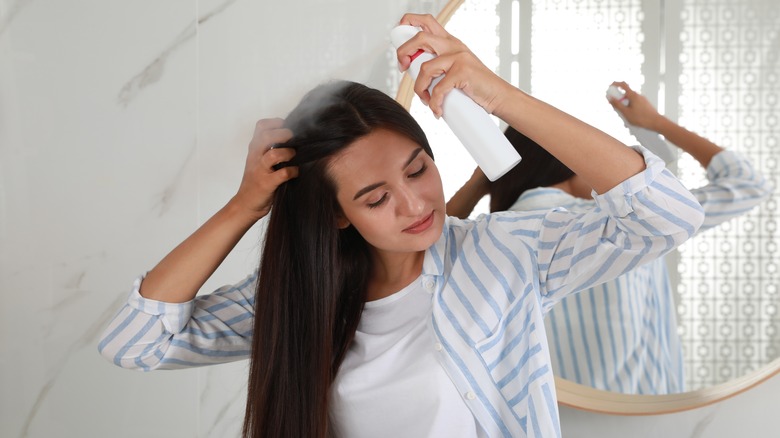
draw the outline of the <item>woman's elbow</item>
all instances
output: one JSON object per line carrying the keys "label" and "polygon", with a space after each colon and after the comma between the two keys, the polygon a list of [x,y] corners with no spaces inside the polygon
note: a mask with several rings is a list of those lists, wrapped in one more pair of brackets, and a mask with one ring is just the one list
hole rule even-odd
{"label": "woman's elbow", "polygon": [[98,351],[101,356],[111,363],[121,368],[145,372],[154,370],[160,368],[161,362],[161,355],[155,353],[144,355],[130,354],[114,347],[107,346],[102,349],[99,345]]}
{"label": "woman's elbow", "polygon": [[98,353],[109,362],[121,368],[142,371],[150,371],[159,368],[161,364],[163,355],[159,344],[151,344],[133,339],[111,330],[107,329],[101,337],[97,347]]}
{"label": "woman's elbow", "polygon": [[705,210],[697,201],[690,203],[690,207],[678,213],[678,217],[680,221],[680,225],[677,232],[671,234],[670,236],[674,241],[674,247],[678,246],[694,236],[702,226],[705,220]]}

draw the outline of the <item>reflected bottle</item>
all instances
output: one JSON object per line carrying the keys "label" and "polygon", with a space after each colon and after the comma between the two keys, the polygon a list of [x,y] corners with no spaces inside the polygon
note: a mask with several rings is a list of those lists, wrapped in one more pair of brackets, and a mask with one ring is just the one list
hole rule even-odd
{"label": "reflected bottle", "polygon": [[[636,138],[638,142],[656,155],[668,165],[677,162],[677,150],[669,145],[659,133],[641,127],[630,124],[620,111],[616,111],[621,118],[631,134]],[[613,84],[607,88],[606,95],[608,99],[616,100],[621,104],[625,106],[630,106],[630,101],[626,95],[626,91]]]}

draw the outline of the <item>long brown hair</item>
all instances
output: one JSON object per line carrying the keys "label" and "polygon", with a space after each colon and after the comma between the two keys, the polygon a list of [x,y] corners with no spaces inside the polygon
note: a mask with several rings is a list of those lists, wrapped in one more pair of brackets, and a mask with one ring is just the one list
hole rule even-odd
{"label": "long brown hair", "polygon": [[328,172],[329,160],[341,150],[380,127],[395,131],[418,143],[432,157],[432,152],[422,129],[403,107],[384,93],[356,83],[340,81],[322,85],[309,92],[289,115],[285,123],[293,132],[293,138],[282,146],[296,149],[295,158],[288,164],[299,166],[299,176],[281,185],[275,192],[266,234],[256,294],[254,327],[246,412],[243,429],[243,437],[326,437],[330,433],[328,423],[328,405],[331,384],[354,336],[363,307],[370,268],[368,244],[352,226],[342,230],[337,227],[337,217],[341,211],[336,198],[336,188]]}
{"label": "long brown hair", "polygon": [[507,211],[525,191],[533,188],[550,186],[564,181],[574,176],[574,172],[534,141],[510,126],[505,131],[505,135],[510,142],[522,157],[521,162],[499,179],[490,183],[489,191],[490,197],[490,212]]}

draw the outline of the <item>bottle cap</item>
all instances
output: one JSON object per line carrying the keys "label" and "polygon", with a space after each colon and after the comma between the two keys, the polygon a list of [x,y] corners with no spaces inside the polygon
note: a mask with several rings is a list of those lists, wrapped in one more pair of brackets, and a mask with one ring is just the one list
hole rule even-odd
{"label": "bottle cap", "polygon": [[629,105],[629,100],[626,95],[625,91],[618,87],[614,85],[610,85],[607,90],[606,94],[608,98],[611,98],[617,100],[624,105]]}
{"label": "bottle cap", "polygon": [[390,35],[392,44],[396,49],[402,45],[422,30],[416,26],[406,25],[399,25],[392,29]]}

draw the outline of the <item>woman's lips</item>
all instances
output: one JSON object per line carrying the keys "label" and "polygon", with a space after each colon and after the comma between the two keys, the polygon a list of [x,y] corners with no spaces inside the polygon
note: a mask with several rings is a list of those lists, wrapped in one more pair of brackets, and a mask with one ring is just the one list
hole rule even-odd
{"label": "woman's lips", "polygon": [[415,223],[403,230],[405,232],[415,234],[421,233],[425,231],[430,228],[433,223],[434,216],[434,212],[431,212],[428,216],[421,220]]}

